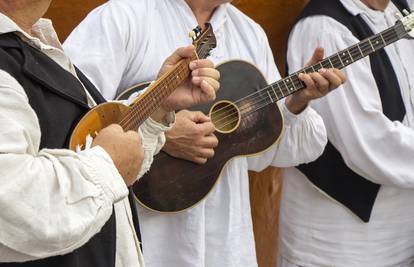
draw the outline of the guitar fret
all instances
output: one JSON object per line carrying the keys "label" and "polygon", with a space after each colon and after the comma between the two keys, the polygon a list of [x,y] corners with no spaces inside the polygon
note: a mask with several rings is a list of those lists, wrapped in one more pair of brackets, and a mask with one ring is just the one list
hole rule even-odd
{"label": "guitar fret", "polygon": [[323,66],[321,67],[326,69],[329,68],[330,68],[330,64],[328,60],[324,60],[319,63]]}
{"label": "guitar fret", "polygon": [[386,46],[387,44],[382,34],[379,34],[379,35],[381,38],[383,42],[383,45]]}
{"label": "guitar fret", "polygon": [[322,62],[319,62],[319,64],[322,70],[322,68],[324,68],[324,66],[322,64]]}
{"label": "guitar fret", "polygon": [[336,54],[336,55],[339,59],[339,60],[342,65],[343,68],[345,65],[342,60],[339,54]]}
{"label": "guitar fret", "polygon": [[361,57],[364,57],[364,53],[362,52],[361,48],[357,43],[357,46],[361,54]]}
{"label": "guitar fret", "polygon": [[286,81],[287,80],[283,79],[283,82],[287,90],[287,93],[289,93],[289,88],[286,83]]}
{"label": "guitar fret", "polygon": [[279,82],[277,83],[280,93],[281,91],[282,96],[285,97],[285,96],[282,89],[281,88]]}
{"label": "guitar fret", "polygon": [[273,104],[274,102],[274,101],[272,97],[271,96],[269,91],[265,91],[267,92],[270,99]]}
{"label": "guitar fret", "polygon": [[274,89],[273,85],[270,85],[271,88],[273,92],[277,99],[279,99],[279,96],[277,95],[275,90]]}
{"label": "guitar fret", "polygon": [[[294,82],[293,83],[292,76],[289,76],[287,80],[285,80],[294,86],[292,87],[290,87],[290,91],[297,90],[297,89]],[[289,80],[290,78],[290,82]]]}
{"label": "guitar fret", "polygon": [[333,64],[332,63],[331,59],[329,57],[327,58],[332,68],[335,68]]}
{"label": "guitar fret", "polygon": [[376,50],[373,45],[371,41],[371,38],[369,38],[368,41],[372,49],[372,52],[376,51]]}
{"label": "guitar fret", "polygon": [[351,54],[349,49],[347,49],[347,51],[349,55],[352,62],[354,61],[354,60]]}

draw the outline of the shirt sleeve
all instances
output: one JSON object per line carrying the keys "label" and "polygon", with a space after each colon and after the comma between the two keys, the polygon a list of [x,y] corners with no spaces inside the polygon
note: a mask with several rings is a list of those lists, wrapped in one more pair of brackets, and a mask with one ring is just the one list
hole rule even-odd
{"label": "shirt sleeve", "polygon": [[[341,154],[347,166],[360,175],[375,183],[412,189],[414,185],[414,174],[412,165],[414,157],[414,131],[398,121],[391,121],[383,114],[380,96],[371,70],[369,58],[365,58],[344,69],[348,81],[342,86],[327,96],[314,102],[313,106],[323,118],[327,129],[329,140]],[[308,18],[300,22],[295,28],[289,40],[288,61],[290,67],[293,71],[300,68],[311,54],[316,46],[323,46],[327,55],[333,54],[358,42],[348,29],[331,18],[320,16]],[[323,35],[316,33],[323,32]]]}
{"label": "shirt sleeve", "polygon": [[322,119],[312,108],[308,107],[298,115],[291,113],[283,102],[278,105],[284,119],[284,128],[277,144],[276,144],[267,151],[258,156],[250,157],[248,158],[249,170],[257,171],[261,171],[269,166],[280,167],[286,168],[296,166],[300,164],[310,162],[318,158],[322,153],[327,142],[326,130]]}
{"label": "shirt sleeve", "polygon": [[29,104],[23,89],[14,78],[0,70],[0,207],[2,211],[0,215],[0,262],[19,262],[66,254],[82,246],[101,229],[113,212],[113,204],[123,199],[128,193],[127,187],[114,165],[111,158],[102,148],[98,147],[79,153],[64,149],[38,149],[41,135],[37,117]]}
{"label": "shirt sleeve", "polygon": [[150,118],[146,120],[140,128],[144,152],[144,160],[138,177],[141,178],[150,168],[152,164],[155,155],[159,153],[166,141],[165,132],[171,129],[173,124],[175,121],[175,112],[169,112],[166,117],[166,125],[157,122]]}
{"label": "shirt sleeve", "polygon": [[[273,146],[265,152],[258,155],[248,158],[249,170],[260,171],[269,166],[280,167],[292,167],[303,163],[307,163],[316,159],[321,155],[327,142],[326,130],[322,119],[310,106],[297,115],[291,113],[287,108],[284,100],[278,102],[278,105],[284,119],[284,129],[279,139],[278,143]],[[261,52],[257,58],[259,69],[262,70],[268,82],[273,83],[281,78],[275,63],[272,52],[265,33],[260,27],[261,36],[260,50]]]}
{"label": "shirt sleeve", "polygon": [[148,25],[145,23],[137,23],[136,17],[141,16],[144,10],[150,10],[145,5],[145,1],[109,1],[94,10],[76,27],[63,44],[64,51],[71,59],[94,84],[100,91],[107,100],[114,100],[120,90],[125,90],[128,86],[124,84],[126,72],[136,73],[140,72],[140,63],[135,60],[138,58],[143,58],[146,34]]}

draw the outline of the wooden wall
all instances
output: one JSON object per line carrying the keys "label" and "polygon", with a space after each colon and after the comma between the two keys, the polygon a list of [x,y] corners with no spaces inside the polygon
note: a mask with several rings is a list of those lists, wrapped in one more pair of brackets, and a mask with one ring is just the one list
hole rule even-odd
{"label": "wooden wall", "polygon": [[[260,267],[276,267],[277,241],[278,216],[281,187],[281,170],[276,168],[269,168],[261,173],[250,173],[250,184],[252,211],[256,243],[258,262]],[[286,42],[289,29],[295,18],[308,0],[234,0],[233,3],[256,21],[262,25],[268,35],[275,59],[282,74],[284,74]],[[93,8],[106,0],[53,0],[52,5],[46,17],[51,17],[62,41],[64,40],[71,31],[86,15]]]}

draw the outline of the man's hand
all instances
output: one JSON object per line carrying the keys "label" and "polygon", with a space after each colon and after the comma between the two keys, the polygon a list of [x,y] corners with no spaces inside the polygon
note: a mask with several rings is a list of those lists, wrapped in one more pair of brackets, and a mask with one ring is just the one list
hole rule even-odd
{"label": "man's hand", "polygon": [[[311,100],[319,98],[324,96],[334,89],[338,87],[343,84],[346,80],[345,76],[340,70],[336,69],[322,69],[317,72],[309,74],[300,74],[299,77],[305,84],[306,88],[290,96],[286,100],[286,105],[289,110],[293,113],[297,114],[304,110],[307,106]],[[323,48],[317,48],[314,53],[311,59],[306,66],[310,66],[322,60],[324,56],[324,52]]]}
{"label": "man's hand", "polygon": [[175,157],[185,159],[200,164],[206,163],[207,159],[214,156],[214,148],[218,145],[218,141],[214,134],[214,126],[209,117],[208,117],[201,112],[195,112],[184,110],[177,113],[176,118],[176,122],[174,126],[171,130],[166,132],[166,143],[163,149],[165,151],[169,154]]}
{"label": "man's hand", "polygon": [[[164,103],[162,107],[167,111],[171,111],[184,109],[194,105],[205,103],[214,100],[216,96],[216,92],[219,88],[219,82],[218,82],[220,75],[218,71],[214,68],[214,64],[209,60],[203,59],[190,62],[191,77],[186,80],[183,84],[174,91]],[[160,77],[173,66],[183,58],[190,58],[195,52],[195,46],[189,46],[187,47],[178,49],[168,58],[166,60],[160,70],[158,77]]]}
{"label": "man's hand", "polygon": [[124,132],[121,126],[113,124],[101,130],[100,132],[93,141],[92,146],[100,146],[109,154],[119,172],[124,179],[127,186],[132,185],[137,179],[144,157],[144,153],[138,132],[132,131]]}

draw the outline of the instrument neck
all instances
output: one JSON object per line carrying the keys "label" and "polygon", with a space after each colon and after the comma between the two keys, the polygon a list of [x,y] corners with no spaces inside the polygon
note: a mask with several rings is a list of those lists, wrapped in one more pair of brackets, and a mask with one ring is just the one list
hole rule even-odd
{"label": "instrument neck", "polygon": [[299,79],[299,74],[304,73],[306,74],[316,72],[323,68],[331,68],[342,69],[351,64],[405,37],[407,34],[402,24],[399,23],[394,26],[360,42],[329,57],[313,65],[300,70],[277,82],[273,83],[258,92],[266,93],[270,99],[272,103],[282,99],[296,92],[305,88],[305,84]]}
{"label": "instrument neck", "polygon": [[183,59],[179,62],[154,83],[150,85],[142,95],[136,99],[130,109],[123,119],[120,124],[124,130],[136,130],[153,112],[157,110],[171,93],[188,78],[190,74],[189,63],[197,58],[196,54],[191,58]]}

